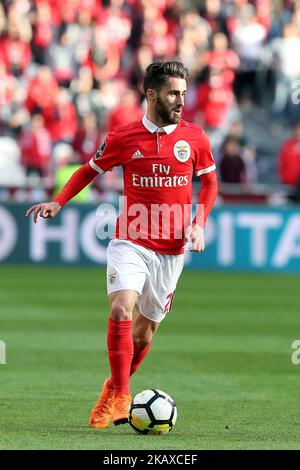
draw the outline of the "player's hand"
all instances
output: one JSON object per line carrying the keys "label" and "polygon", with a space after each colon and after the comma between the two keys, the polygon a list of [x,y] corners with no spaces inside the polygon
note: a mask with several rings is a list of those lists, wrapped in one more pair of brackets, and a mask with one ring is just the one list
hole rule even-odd
{"label": "player's hand", "polygon": [[194,225],[190,225],[186,228],[185,235],[185,242],[189,244],[188,245],[189,251],[198,252],[203,252],[205,248],[205,245],[204,230],[201,226],[197,224],[192,224]]}
{"label": "player's hand", "polygon": [[29,217],[33,212],[34,224],[35,222],[36,224],[38,215],[40,215],[40,217],[47,218],[52,218],[56,216],[60,210],[61,208],[60,204],[57,202],[49,202],[47,203],[43,203],[37,204],[31,207],[30,208],[26,213],[26,217]]}

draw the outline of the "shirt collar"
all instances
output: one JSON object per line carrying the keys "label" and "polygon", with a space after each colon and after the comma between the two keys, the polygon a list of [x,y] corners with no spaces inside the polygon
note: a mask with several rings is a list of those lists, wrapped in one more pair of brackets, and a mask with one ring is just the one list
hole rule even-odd
{"label": "shirt collar", "polygon": [[178,124],[173,124],[162,127],[159,127],[150,121],[145,114],[142,119],[142,122],[144,126],[148,131],[152,133],[157,132],[161,130],[162,130],[167,133],[165,134],[170,134],[176,129],[177,125]]}

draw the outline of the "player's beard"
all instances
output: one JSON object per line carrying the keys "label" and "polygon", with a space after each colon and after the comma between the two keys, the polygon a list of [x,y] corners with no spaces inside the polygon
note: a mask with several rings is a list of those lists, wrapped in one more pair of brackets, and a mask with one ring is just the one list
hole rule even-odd
{"label": "player's beard", "polygon": [[[180,121],[181,117],[181,115],[182,107],[178,107],[174,106],[170,109],[164,103],[158,95],[157,98],[157,102],[156,100],[155,110],[157,114],[162,120],[164,124],[176,124]],[[180,111],[180,114],[175,114],[174,111]]]}

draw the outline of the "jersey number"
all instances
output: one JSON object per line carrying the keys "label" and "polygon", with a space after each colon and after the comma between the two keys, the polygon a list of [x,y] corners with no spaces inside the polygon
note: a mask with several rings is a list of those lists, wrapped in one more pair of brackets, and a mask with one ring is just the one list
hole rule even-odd
{"label": "jersey number", "polygon": [[170,313],[172,309],[174,299],[176,290],[175,291],[167,296],[167,302],[164,308],[164,313]]}

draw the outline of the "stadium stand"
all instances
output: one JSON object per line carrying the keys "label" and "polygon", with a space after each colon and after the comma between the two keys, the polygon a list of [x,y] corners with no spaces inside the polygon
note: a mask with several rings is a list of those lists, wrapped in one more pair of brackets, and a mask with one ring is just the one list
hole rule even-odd
{"label": "stadium stand", "polygon": [[[63,0],[3,0],[0,5],[0,145],[1,151],[0,196],[16,199],[16,189],[23,189],[24,199],[33,200],[32,187],[41,189],[51,197],[55,188],[55,146],[62,144],[71,145],[74,150],[71,165],[85,163],[103,140],[107,131],[124,119],[142,115],[144,109],[141,83],[145,67],[154,60],[177,59],[183,61],[189,70],[190,76],[184,118],[202,124],[210,136],[215,157],[218,163],[222,161],[228,141],[239,150],[239,159],[243,174],[241,180],[228,181],[228,173],[220,171],[221,191],[224,201],[233,197],[267,201],[274,200],[274,194],[288,194],[291,188],[279,177],[277,160],[280,147],[300,118],[300,0],[294,0],[202,0]],[[114,171],[95,183],[90,197],[95,201],[107,196],[107,189],[121,191],[121,171]]]}

